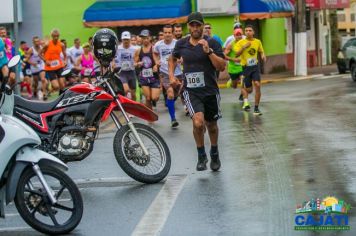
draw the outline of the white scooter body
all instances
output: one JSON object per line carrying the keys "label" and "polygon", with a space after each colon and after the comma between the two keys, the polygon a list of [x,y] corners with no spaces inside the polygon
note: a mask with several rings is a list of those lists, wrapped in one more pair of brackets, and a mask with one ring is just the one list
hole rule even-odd
{"label": "white scooter body", "polygon": [[[8,115],[0,114],[0,130],[3,137],[0,140],[0,217],[5,217],[5,205],[9,204],[14,198],[16,194],[18,180],[26,167],[30,166],[33,168],[38,168],[38,164],[54,166],[64,171],[68,169],[67,165],[55,157],[36,148],[36,146],[40,145],[41,141],[36,132],[23,122],[16,118]],[[55,201],[54,196],[49,196],[52,202]],[[53,195],[51,189],[49,189],[49,195]]]}

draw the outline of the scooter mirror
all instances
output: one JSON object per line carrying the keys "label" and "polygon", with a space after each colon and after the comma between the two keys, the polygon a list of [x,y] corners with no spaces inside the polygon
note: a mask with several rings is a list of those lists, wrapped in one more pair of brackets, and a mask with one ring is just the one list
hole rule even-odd
{"label": "scooter mirror", "polygon": [[8,67],[11,68],[15,66],[19,63],[21,59],[20,55],[15,55],[17,56],[12,57],[8,63]]}
{"label": "scooter mirror", "polygon": [[61,76],[65,77],[66,76],[70,74],[71,73],[71,69],[68,69],[64,70],[61,74]]}

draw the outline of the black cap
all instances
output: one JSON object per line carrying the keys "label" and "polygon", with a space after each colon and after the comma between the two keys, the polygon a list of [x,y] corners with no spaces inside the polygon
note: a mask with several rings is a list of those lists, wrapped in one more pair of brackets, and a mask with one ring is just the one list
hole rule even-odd
{"label": "black cap", "polygon": [[140,36],[145,37],[151,36],[150,35],[150,31],[146,29],[145,29],[140,32]]}
{"label": "black cap", "polygon": [[193,23],[191,22],[196,22],[200,24],[204,24],[204,20],[202,14],[199,12],[192,12],[188,17],[188,24]]}

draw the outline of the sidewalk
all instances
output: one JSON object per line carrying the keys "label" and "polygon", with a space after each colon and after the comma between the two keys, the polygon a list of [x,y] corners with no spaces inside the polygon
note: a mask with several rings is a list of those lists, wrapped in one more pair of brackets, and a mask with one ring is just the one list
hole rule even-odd
{"label": "sidewalk", "polygon": [[[318,77],[327,75],[331,75],[338,74],[337,64],[332,64],[330,65],[322,66],[318,67],[308,68],[308,75],[306,76],[302,76],[298,77],[294,76],[294,71],[288,71],[279,73],[267,74],[261,74],[262,83],[271,83],[281,81],[300,79],[305,79]],[[227,74],[225,71],[221,73],[218,84],[219,84],[219,88],[226,88],[226,83],[229,79]]]}

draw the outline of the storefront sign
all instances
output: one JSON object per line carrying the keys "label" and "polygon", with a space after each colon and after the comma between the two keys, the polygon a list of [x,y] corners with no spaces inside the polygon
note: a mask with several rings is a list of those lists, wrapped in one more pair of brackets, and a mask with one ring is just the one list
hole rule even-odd
{"label": "storefront sign", "polygon": [[218,0],[220,1],[212,0],[197,0],[197,11],[201,12],[203,14],[214,14],[221,15],[219,14],[230,15],[234,15],[238,13],[237,0]]}
{"label": "storefront sign", "polygon": [[345,8],[349,8],[350,4],[350,0],[306,0],[306,5],[312,9],[332,9]]}

